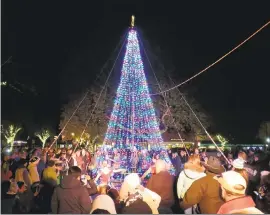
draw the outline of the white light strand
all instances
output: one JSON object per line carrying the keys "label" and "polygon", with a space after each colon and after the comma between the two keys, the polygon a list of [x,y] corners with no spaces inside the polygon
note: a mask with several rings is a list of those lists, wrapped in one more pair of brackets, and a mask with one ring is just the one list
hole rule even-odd
{"label": "white light strand", "polygon": [[[125,38],[119,51],[117,56],[111,69],[108,76],[102,89],[97,100],[93,109],[91,113],[89,119],[88,117],[87,123],[86,123],[83,131],[80,136],[80,138],[78,142],[73,150],[71,155],[75,152],[85,132],[90,121],[100,99],[103,92],[107,85],[109,79],[113,71],[117,61],[124,46],[125,42],[127,38],[127,33],[126,33],[124,38]],[[70,160],[72,156],[69,158],[69,162]]]}
{"label": "white light strand", "polygon": [[175,89],[181,86],[190,81],[196,77],[200,75],[205,72],[216,64],[218,63],[226,57],[235,51],[247,42],[257,34],[265,28],[270,24],[270,21],[268,21],[268,22],[256,31],[246,39],[227,53],[221,57],[213,63],[208,66],[199,72],[194,75],[183,82],[168,89],[151,95],[157,95],[162,94]]}
{"label": "white light strand", "polygon": [[[228,160],[222,151],[218,146],[211,136],[208,132],[205,127],[197,116],[195,112],[194,112],[192,108],[185,98],[183,94],[182,94],[178,88],[177,89],[180,94],[182,99],[183,99],[190,110],[201,126],[206,134],[214,145],[215,145],[218,150],[222,155],[224,158],[228,163],[229,165],[229,161]],[[170,80],[171,80],[172,83],[174,83],[170,76],[168,75]]]}
{"label": "white light strand", "polygon": [[[162,91],[161,86],[156,75],[151,62],[150,61],[150,60],[144,46],[143,45],[142,41],[140,40],[142,46],[147,59],[151,69],[153,73],[157,83],[160,91]],[[178,136],[182,143],[186,151],[188,156],[189,156],[189,153],[183,140],[180,134],[176,125],[175,121],[174,119],[173,122],[174,126],[177,132]],[[173,116],[170,110],[170,108],[166,99],[166,97],[165,93],[162,93],[163,99],[168,110],[169,110],[169,114],[173,120],[173,118]]]}

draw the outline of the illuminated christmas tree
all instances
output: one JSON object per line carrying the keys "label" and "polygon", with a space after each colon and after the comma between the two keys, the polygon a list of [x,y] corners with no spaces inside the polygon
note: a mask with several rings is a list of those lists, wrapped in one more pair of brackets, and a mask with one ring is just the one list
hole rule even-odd
{"label": "illuminated christmas tree", "polygon": [[134,146],[139,147],[139,143],[143,143],[147,142],[150,143],[155,147],[159,146],[163,142],[155,114],[152,101],[150,97],[147,83],[144,71],[143,63],[141,58],[140,49],[137,36],[137,31],[132,28],[129,32],[127,42],[126,51],[123,63],[121,78],[116,97],[113,110],[111,114],[110,121],[108,125],[108,128],[104,142],[107,144],[115,144],[114,147],[119,148],[125,148],[129,146]]}
{"label": "illuminated christmas tree", "polygon": [[153,154],[159,154],[160,158],[166,161],[170,166],[171,162],[163,145],[163,141],[157,121],[152,101],[149,92],[147,81],[144,72],[144,68],[140,51],[140,48],[136,29],[131,28],[128,33],[126,49],[121,72],[121,79],[118,87],[113,109],[110,118],[106,135],[104,141],[104,145],[111,146],[110,153],[117,150],[121,155],[121,162],[120,167],[130,170],[132,169],[132,163],[134,159],[134,153],[138,153],[138,163],[135,171],[141,173],[144,171],[143,165],[147,163],[147,169],[151,164]]}

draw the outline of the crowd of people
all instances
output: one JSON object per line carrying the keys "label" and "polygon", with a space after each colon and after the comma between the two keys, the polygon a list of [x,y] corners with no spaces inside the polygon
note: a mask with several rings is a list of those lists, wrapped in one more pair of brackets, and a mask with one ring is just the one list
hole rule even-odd
{"label": "crowd of people", "polygon": [[[229,152],[219,152],[210,155],[198,149],[190,150],[185,149],[168,151],[172,166],[168,165],[157,153],[153,154],[151,166],[145,169],[145,173],[141,174],[120,168],[119,163],[121,155],[117,151],[112,163],[110,158],[102,161],[101,167],[97,173],[93,175],[93,168],[97,162],[97,158],[101,155],[99,150],[92,156],[86,149],[79,149],[75,151],[71,149],[62,149],[36,148],[29,151],[21,150],[3,151],[1,162],[1,179],[2,201],[1,212],[7,214],[38,213],[47,214],[51,213],[78,214],[167,214],[175,213],[196,214],[261,214],[270,212],[270,170],[269,155],[265,152],[256,151],[252,149],[247,151],[239,150],[233,153]],[[112,183],[114,174],[122,174],[123,180],[117,182],[119,186]],[[170,168],[175,170],[173,175]]]}

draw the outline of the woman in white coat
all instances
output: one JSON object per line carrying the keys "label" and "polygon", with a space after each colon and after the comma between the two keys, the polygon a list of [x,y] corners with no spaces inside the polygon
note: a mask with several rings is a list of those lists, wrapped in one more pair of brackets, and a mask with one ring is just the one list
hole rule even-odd
{"label": "woman in white coat", "polygon": [[[178,198],[181,199],[183,198],[186,192],[195,180],[196,180],[205,176],[207,175],[203,172],[205,172],[205,168],[201,165],[199,155],[198,155],[195,154],[190,156],[187,162],[184,166],[184,170],[180,173],[177,183],[177,190]],[[192,214],[192,208],[189,208],[185,210],[185,214]]]}

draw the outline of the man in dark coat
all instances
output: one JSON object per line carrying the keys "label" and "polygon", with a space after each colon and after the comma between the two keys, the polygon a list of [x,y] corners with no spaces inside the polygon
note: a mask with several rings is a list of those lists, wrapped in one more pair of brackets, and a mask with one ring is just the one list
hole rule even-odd
{"label": "man in dark coat", "polygon": [[76,214],[89,214],[90,212],[91,206],[91,202],[87,188],[82,184],[81,179],[81,170],[78,166],[74,166],[69,169],[69,175],[64,177],[59,186],[55,188],[51,204],[52,209],[52,213],[57,214],[71,214],[69,213]]}

